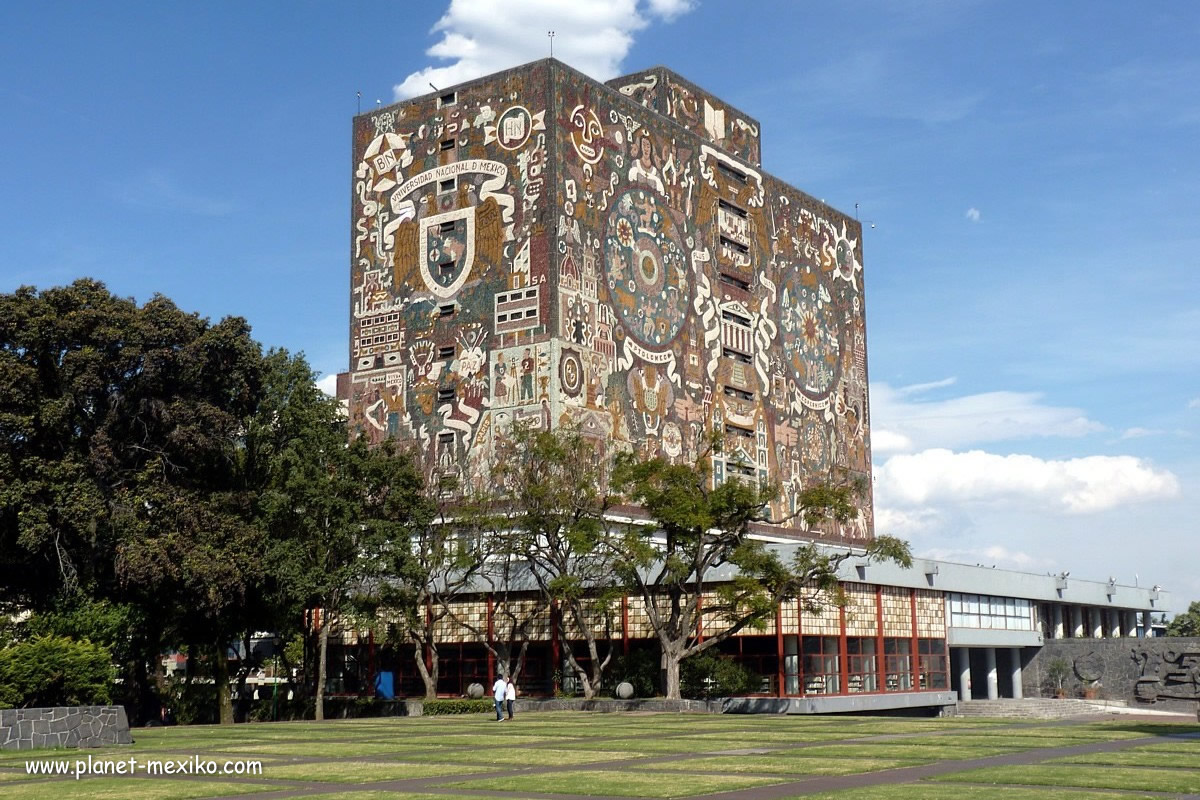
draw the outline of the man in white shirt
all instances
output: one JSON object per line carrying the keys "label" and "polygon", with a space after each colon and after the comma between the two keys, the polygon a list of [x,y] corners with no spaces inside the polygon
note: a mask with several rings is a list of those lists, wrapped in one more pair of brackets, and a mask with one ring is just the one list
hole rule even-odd
{"label": "man in white shirt", "polygon": [[504,704],[506,696],[507,684],[504,677],[498,675],[493,687],[493,692],[496,714],[496,721],[502,721]]}

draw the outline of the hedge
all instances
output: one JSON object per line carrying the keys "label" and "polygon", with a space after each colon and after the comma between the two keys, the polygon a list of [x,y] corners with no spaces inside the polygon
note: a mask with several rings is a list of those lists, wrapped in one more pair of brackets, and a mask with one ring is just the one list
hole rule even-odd
{"label": "hedge", "polygon": [[494,701],[487,699],[435,699],[424,701],[423,712],[425,716],[466,714],[494,712]]}
{"label": "hedge", "polygon": [[0,708],[101,705],[110,703],[116,672],[108,649],[85,639],[78,641],[66,637],[44,636],[0,649]]}

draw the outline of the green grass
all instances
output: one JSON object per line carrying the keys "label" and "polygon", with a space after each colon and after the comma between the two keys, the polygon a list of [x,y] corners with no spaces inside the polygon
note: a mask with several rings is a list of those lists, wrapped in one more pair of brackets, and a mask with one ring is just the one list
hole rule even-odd
{"label": "green grass", "polygon": [[261,778],[341,783],[367,783],[460,774],[464,771],[461,766],[449,764],[379,762],[375,761],[340,761],[336,762],[311,762],[303,764],[275,765],[264,769]]}
{"label": "green grass", "polygon": [[1091,766],[1076,766],[1055,764],[983,768],[938,777],[933,780],[952,782],[990,783],[1108,789],[1190,793],[1200,792],[1200,771],[1127,767],[1098,768]]}
{"label": "green grass", "polygon": [[[1047,791],[1043,788],[958,785],[952,787],[926,784],[908,784],[864,788],[817,795],[803,795],[804,800],[1047,800]],[[1091,791],[1055,790],[1052,800],[1148,800],[1152,798],[1157,799],[1161,796]]]}
{"label": "green grass", "polygon": [[[1130,797],[1106,794],[1102,788],[1176,792],[1200,790],[1200,740],[1147,743],[1140,738],[1200,730],[1196,725],[1122,724],[1118,722],[1053,724],[982,720],[857,717],[802,717],[737,715],[529,713],[510,723],[493,723],[487,715],[165,728],[135,730],[133,746],[91,751],[65,749],[0,753],[0,798],[20,800],[74,800],[78,798],[170,800],[288,790],[307,784],[324,791],[310,796],[362,800],[424,796],[432,782],[446,788],[440,799],[499,789],[515,799],[537,792],[655,798],[692,796],[831,775],[850,775],[938,762],[951,772],[940,781],[870,786],[827,796],[846,799],[949,800],[1053,798],[1059,800]],[[157,777],[50,778],[24,775],[24,761],[33,758],[72,762],[90,755],[95,760],[186,758],[262,760],[263,774],[241,780],[211,776],[185,780]],[[1047,763],[1003,769],[969,769],[962,760],[1028,751]],[[1052,749],[1106,741],[1125,743],[1119,751],[1064,757]],[[385,782],[398,788],[385,791],[371,784]]]}
{"label": "green grass", "polygon": [[151,800],[183,800],[277,790],[278,785],[208,781],[130,778],[100,778],[78,780],[59,780],[47,782],[7,783],[3,791],[4,800]]}
{"label": "green grass", "polygon": [[[506,766],[514,768],[553,766],[567,766],[599,762],[638,759],[643,757],[644,753],[627,751],[535,749],[498,748],[494,749],[465,752],[428,752],[420,754],[420,760],[449,764],[475,765],[490,768],[498,766]],[[406,760],[418,760],[412,756],[406,756]]]}
{"label": "green grass", "polygon": [[785,775],[846,775],[912,766],[929,763],[935,760],[932,756],[921,759],[879,759],[859,758],[849,759],[800,757],[772,755],[748,755],[708,757],[634,767],[647,771],[683,771],[774,774]]}
{"label": "green grass", "polygon": [[703,775],[673,774],[666,780],[661,774],[626,771],[569,771],[555,773],[452,782],[439,785],[460,789],[493,790],[516,792],[538,792],[654,798],[673,798],[746,788],[781,782],[779,778],[748,777],[733,775]]}
{"label": "green grass", "polygon": [[853,758],[886,758],[940,760],[957,760],[979,758],[1011,752],[1020,752],[1022,748],[1005,748],[997,746],[982,748],[959,746],[931,747],[908,744],[901,740],[866,744],[849,744],[821,745],[803,748],[791,751],[797,755],[808,757]]}
{"label": "green grass", "polygon": [[1045,763],[1058,763],[1087,764],[1105,766],[1128,766],[1185,769],[1200,770],[1200,747],[1190,753],[1176,752],[1147,752],[1139,750],[1082,754],[1052,759]]}

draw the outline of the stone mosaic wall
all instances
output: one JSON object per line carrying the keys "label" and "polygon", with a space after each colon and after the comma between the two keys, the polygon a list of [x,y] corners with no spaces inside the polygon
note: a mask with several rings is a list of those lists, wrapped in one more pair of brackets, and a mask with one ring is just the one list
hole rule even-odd
{"label": "stone mosaic wall", "polygon": [[761,165],[760,130],[758,121],[671,71],[661,67],[610,80],[607,84],[645,107],[668,117],[691,132],[753,166]]}
{"label": "stone mosaic wall", "polygon": [[[860,224],[758,169],[758,124],[663,69],[653,70],[613,89],[553,61],[543,61],[355,118],[351,370],[345,393],[354,428],[375,442],[394,436],[417,443],[431,465],[482,485],[496,438],[518,419],[545,426],[575,423],[607,450],[632,449],[674,460],[693,460],[709,431],[723,434],[725,449],[710,460],[715,479],[773,479],[783,487],[772,518],[789,518],[802,487],[848,475],[871,481]],[[873,536],[871,501],[865,497],[857,520],[821,538],[860,542]]]}
{"label": "stone mosaic wall", "polygon": [[1081,696],[1086,688],[1092,688],[1098,697],[1124,700],[1132,706],[1164,710],[1191,711],[1200,704],[1200,638],[1169,637],[1141,639],[1131,637],[1111,639],[1051,639],[1035,652],[1022,671],[1023,690],[1026,696],[1053,696],[1055,688],[1047,677],[1048,666],[1057,659],[1064,659],[1071,668],[1064,685],[1069,696]]}
{"label": "stone mosaic wall", "polygon": [[14,709],[0,710],[0,750],[29,750],[35,748],[72,747],[87,748],[132,743],[127,715],[123,706],[80,706],[68,707]]}

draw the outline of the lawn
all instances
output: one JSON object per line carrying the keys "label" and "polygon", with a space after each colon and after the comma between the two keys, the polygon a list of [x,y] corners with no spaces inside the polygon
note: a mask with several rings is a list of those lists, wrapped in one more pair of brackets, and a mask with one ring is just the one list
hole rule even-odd
{"label": "lawn", "polygon": [[[953,800],[1045,798],[1051,785],[1055,800],[1124,800],[1141,792],[1200,792],[1200,737],[1200,726],[1183,724],[1053,723],[950,719],[654,714],[592,714],[559,712],[523,714],[513,722],[495,723],[488,715],[166,728],[135,730],[133,746],[87,752],[60,750],[0,754],[0,795],[7,800],[159,800],[240,796],[302,790],[314,798],[481,800],[496,793],[517,800],[538,792],[581,797],[682,798],[723,791],[731,800],[770,784],[777,796],[816,796],[833,800]],[[202,758],[221,764],[234,758],[262,761],[258,775],[146,776],[144,766],[135,777],[27,776],[24,762],[32,757],[71,763],[90,754],[95,761]],[[1022,759],[1018,765],[996,764],[995,757]],[[1086,751],[1064,754],[1064,746]]]}

